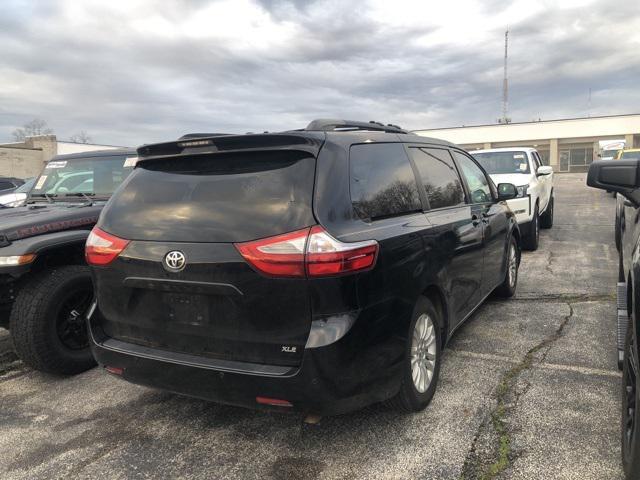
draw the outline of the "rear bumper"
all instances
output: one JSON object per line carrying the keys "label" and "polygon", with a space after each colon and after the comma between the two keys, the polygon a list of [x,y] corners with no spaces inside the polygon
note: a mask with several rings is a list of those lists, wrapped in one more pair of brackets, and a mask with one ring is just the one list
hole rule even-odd
{"label": "rear bumper", "polygon": [[[273,366],[239,362],[213,360],[195,356],[177,354],[118,341],[102,336],[100,327],[90,323],[89,328],[91,334],[93,354],[100,365],[121,368],[122,372],[121,378],[130,382],[220,403],[257,409],[310,412],[325,415],[346,413],[389,398],[396,394],[400,387],[402,352],[402,344],[379,344],[366,347],[354,352],[354,338],[358,335],[357,328],[336,342],[322,347],[305,349],[300,367]],[[271,407],[258,404],[255,397],[264,397],[289,401],[293,407]],[[388,342],[398,342],[392,337]]]}

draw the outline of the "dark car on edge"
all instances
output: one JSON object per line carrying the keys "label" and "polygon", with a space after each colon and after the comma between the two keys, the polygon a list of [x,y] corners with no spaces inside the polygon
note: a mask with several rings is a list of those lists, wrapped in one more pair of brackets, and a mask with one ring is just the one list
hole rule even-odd
{"label": "dark car on edge", "polygon": [[13,191],[25,183],[25,180],[19,178],[13,177],[0,177],[0,194],[4,194],[9,193]]}
{"label": "dark car on edge", "polygon": [[56,156],[46,164],[30,190],[24,205],[0,210],[0,325],[9,328],[15,351],[26,364],[39,370],[62,374],[77,373],[95,365],[89,346],[84,315],[93,297],[91,276],[84,260],[84,244],[102,209],[113,192],[132,170],[136,154],[134,149],[98,151]]}
{"label": "dark car on edge", "polygon": [[622,461],[626,477],[628,480],[640,478],[640,433],[638,427],[640,423],[640,391],[638,385],[640,378],[639,350],[640,328],[638,309],[640,305],[640,260],[639,256],[640,236],[640,159],[624,159],[613,161],[596,161],[590,167],[587,180],[589,186],[607,191],[615,192],[621,201],[622,210],[618,242],[619,252],[619,261],[617,311],[618,321],[617,330],[619,361],[622,371],[621,393],[622,399],[621,431]]}
{"label": "dark car on edge", "polygon": [[515,292],[520,254],[520,234],[513,214],[503,200],[516,196],[513,184],[494,185],[470,155],[450,143],[411,134],[398,127],[376,123],[316,120],[303,130],[269,134],[221,136],[142,146],[136,168],[108,204],[87,241],[86,257],[92,268],[97,298],[88,315],[94,356],[108,371],[129,381],[229,404],[336,414],[388,399],[399,408],[414,412],[427,406],[435,391],[443,347],[452,334],[494,290],[507,297]]}

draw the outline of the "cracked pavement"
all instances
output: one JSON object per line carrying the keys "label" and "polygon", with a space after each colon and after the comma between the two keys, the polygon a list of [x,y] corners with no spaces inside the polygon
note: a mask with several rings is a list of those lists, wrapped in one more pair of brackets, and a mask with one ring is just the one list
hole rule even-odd
{"label": "cracked pavement", "polygon": [[431,405],[419,415],[402,415],[379,405],[348,415],[325,418],[317,425],[305,425],[301,416],[259,412],[208,403],[124,383],[96,369],[74,377],[61,378],[28,370],[11,353],[6,331],[0,333],[0,477],[9,479],[80,478],[279,478],[464,479],[479,478],[523,479],[621,479],[619,438],[619,374],[616,367],[615,330],[615,291],[617,255],[613,241],[614,198],[585,186],[585,174],[556,174],[556,220],[552,230],[541,230],[540,250],[523,254],[517,297],[509,301],[490,300],[456,333],[445,352],[438,391]]}

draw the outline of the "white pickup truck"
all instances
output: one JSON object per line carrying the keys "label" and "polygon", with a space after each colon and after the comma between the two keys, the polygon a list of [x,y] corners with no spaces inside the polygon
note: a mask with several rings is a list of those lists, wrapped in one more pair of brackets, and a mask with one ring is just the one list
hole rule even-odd
{"label": "white pickup truck", "polygon": [[518,197],[507,201],[508,206],[515,214],[523,236],[523,248],[530,250],[538,249],[540,227],[545,228],[551,228],[553,224],[554,199],[553,194],[553,167],[543,165],[539,154],[534,148],[522,147],[477,150],[470,152],[489,174],[495,184],[504,183],[513,183],[517,187]]}

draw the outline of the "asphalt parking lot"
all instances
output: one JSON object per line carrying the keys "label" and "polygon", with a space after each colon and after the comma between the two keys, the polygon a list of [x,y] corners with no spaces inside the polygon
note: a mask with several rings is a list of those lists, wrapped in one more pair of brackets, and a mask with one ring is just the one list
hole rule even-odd
{"label": "asphalt parking lot", "polygon": [[70,478],[287,478],[376,478],[470,479],[477,478],[621,479],[619,436],[619,374],[616,367],[615,334],[615,291],[617,255],[613,241],[614,198],[585,186],[585,174],[555,175],[556,214],[553,230],[542,230],[540,250],[523,254],[517,298],[507,301],[489,300],[455,336],[445,352],[439,387],[432,404],[419,415],[403,415],[378,405],[353,414],[324,418],[316,425],[305,424],[301,415],[258,412],[213,404],[127,384],[96,369],[74,377],[60,378],[27,369],[12,355],[6,331],[0,330],[0,477],[11,479]]}

